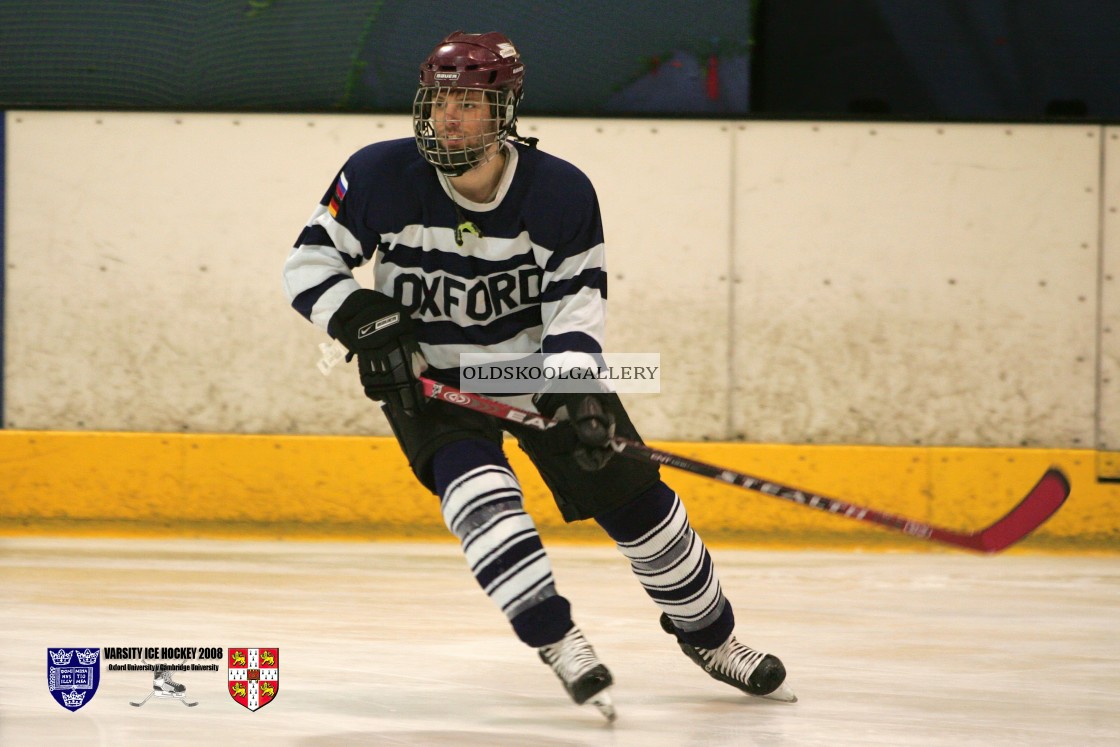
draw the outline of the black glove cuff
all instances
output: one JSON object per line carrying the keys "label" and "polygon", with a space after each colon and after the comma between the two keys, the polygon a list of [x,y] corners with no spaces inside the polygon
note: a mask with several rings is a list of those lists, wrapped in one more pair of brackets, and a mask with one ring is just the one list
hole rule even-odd
{"label": "black glove cuff", "polygon": [[546,417],[553,418],[556,416],[556,412],[562,407],[568,404],[567,398],[573,396],[569,394],[545,391],[534,395],[533,402],[539,412]]}
{"label": "black glove cuff", "polygon": [[574,417],[577,406],[587,397],[597,397],[608,393],[606,389],[600,386],[598,391],[567,392],[555,391],[556,383],[552,383],[539,393],[533,396],[533,402],[538,411],[546,417],[555,418],[559,409],[567,407],[567,417]]}
{"label": "black glove cuff", "polygon": [[391,297],[371,289],[359,289],[348,296],[328,321],[328,333],[351,351],[372,350],[385,346],[413,332],[412,320],[407,310]]}

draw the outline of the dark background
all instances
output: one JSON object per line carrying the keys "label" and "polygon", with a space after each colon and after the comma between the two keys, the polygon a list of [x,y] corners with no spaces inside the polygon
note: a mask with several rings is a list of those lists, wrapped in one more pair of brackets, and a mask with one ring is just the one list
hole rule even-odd
{"label": "dark background", "polygon": [[752,59],[754,78],[751,112],[782,116],[823,114],[872,116],[885,115],[926,119],[1028,119],[1054,117],[1120,118],[1120,3],[1113,0],[777,0],[761,3],[755,20],[757,44]]}
{"label": "dark background", "polygon": [[1071,119],[1113,121],[1120,117],[1120,3],[1109,0],[720,0],[579,1],[477,0],[467,3],[335,0],[39,0],[33,3],[0,0],[0,108],[396,113],[409,111],[421,59],[451,30],[501,30],[514,40],[527,64],[526,113],[586,116],[639,115],[804,118],[1015,120]]}

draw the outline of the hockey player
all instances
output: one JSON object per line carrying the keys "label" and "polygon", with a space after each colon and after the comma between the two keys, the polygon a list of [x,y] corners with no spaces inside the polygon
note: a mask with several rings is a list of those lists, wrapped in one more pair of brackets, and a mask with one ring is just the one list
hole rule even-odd
{"label": "hockey player", "polygon": [[[519,639],[539,652],[577,704],[592,702],[612,720],[615,714],[607,691],[613,679],[572,618],[570,603],[556,588],[549,561],[502,447],[503,429],[515,436],[545,481],[566,521],[594,519],[610,536],[661,613],[661,624],[687,655],[713,677],[753,695],[792,701],[781,662],[736,640],[732,607],[722,592],[711,557],[688,521],[684,506],[653,465],[614,458],[606,443],[612,434],[639,439],[617,395],[543,392],[533,399],[538,412],[563,420],[562,425],[542,433],[423,397],[418,374],[458,387],[460,353],[549,353],[568,366],[580,366],[602,351],[606,294],[603,232],[595,190],[575,166],[536,149],[536,139],[520,137],[515,129],[525,70],[518,51],[505,35],[454,33],[445,38],[422,63],[413,112],[414,137],[376,143],[358,151],[343,165],[299,237],[284,267],[284,287],[293,308],[342,343],[357,359],[363,389],[382,409],[417,479],[439,499],[443,520],[460,541],[471,573],[508,619]],[[372,289],[359,287],[351,270],[376,258]]]}

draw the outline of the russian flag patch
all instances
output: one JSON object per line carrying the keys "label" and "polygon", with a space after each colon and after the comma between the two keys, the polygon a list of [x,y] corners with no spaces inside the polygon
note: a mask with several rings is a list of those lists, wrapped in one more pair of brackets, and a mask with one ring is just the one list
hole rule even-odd
{"label": "russian flag patch", "polygon": [[334,190],[329,201],[328,209],[332,217],[337,217],[337,215],[348,188],[348,182],[344,173],[340,172],[339,177],[335,184]]}

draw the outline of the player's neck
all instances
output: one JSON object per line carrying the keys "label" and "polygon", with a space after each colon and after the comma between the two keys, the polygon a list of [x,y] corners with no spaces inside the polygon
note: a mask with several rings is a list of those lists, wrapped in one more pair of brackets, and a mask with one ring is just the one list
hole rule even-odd
{"label": "player's neck", "polygon": [[454,190],[465,198],[476,203],[488,203],[495,197],[504,172],[508,156],[504,147],[500,146],[499,152],[491,159],[458,177],[450,177],[448,181]]}

